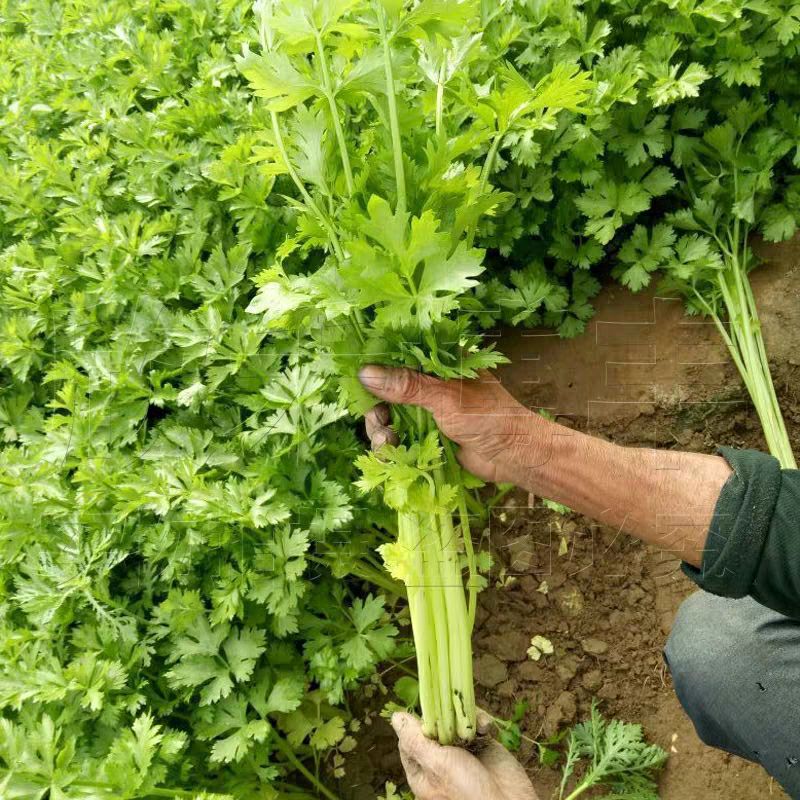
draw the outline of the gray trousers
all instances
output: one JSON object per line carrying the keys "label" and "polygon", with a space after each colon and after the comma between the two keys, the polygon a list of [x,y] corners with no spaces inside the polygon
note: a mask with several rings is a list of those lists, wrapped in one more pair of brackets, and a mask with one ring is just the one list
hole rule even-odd
{"label": "gray trousers", "polygon": [[699,736],[706,744],[759,763],[780,783],[793,800],[800,800],[800,623],[767,608],[750,598],[730,600],[699,591],[687,599],[680,608],[665,648],[665,655],[679,700],[693,722]]}

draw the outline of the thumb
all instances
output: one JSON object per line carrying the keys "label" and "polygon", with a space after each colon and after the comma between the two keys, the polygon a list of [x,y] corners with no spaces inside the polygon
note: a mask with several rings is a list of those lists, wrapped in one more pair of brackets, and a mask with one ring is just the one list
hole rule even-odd
{"label": "thumb", "polygon": [[359,371],[359,379],[364,387],[375,396],[389,403],[408,404],[422,407],[433,412],[437,399],[441,399],[446,386],[445,382],[431,376],[406,368],[387,368],[374,365],[366,365]]}
{"label": "thumb", "polygon": [[442,753],[442,747],[436,742],[425,736],[421,721],[412,715],[404,712],[396,712],[392,715],[391,723],[397,735],[400,754],[407,771],[418,772],[435,771],[440,761]]}

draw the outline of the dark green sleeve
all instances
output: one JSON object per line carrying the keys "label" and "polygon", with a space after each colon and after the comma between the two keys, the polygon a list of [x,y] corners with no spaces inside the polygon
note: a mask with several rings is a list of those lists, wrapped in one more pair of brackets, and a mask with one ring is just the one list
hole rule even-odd
{"label": "dark green sleeve", "polygon": [[749,594],[764,605],[791,617],[800,618],[800,470],[781,470],[778,461],[770,456],[756,451],[720,448],[720,452],[730,465],[733,473],[722,489],[710,527],[700,570],[684,563],[683,571],[707,592],[738,599]]}

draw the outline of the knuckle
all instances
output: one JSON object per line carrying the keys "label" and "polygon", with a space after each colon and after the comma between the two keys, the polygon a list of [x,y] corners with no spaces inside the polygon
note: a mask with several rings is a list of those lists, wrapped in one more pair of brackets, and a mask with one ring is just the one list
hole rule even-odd
{"label": "knuckle", "polygon": [[422,382],[419,374],[409,369],[403,369],[397,376],[397,382],[396,387],[398,394],[406,400],[414,400],[418,398],[421,392]]}

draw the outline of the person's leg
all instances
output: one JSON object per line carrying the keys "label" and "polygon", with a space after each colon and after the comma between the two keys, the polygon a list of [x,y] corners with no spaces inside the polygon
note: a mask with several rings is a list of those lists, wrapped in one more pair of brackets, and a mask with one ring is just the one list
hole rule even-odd
{"label": "person's leg", "polygon": [[705,743],[759,763],[783,786],[792,798],[800,798],[800,623],[770,610],[751,599],[729,600],[699,591],[687,599],[680,608],[665,648],[665,655],[679,700]]}

